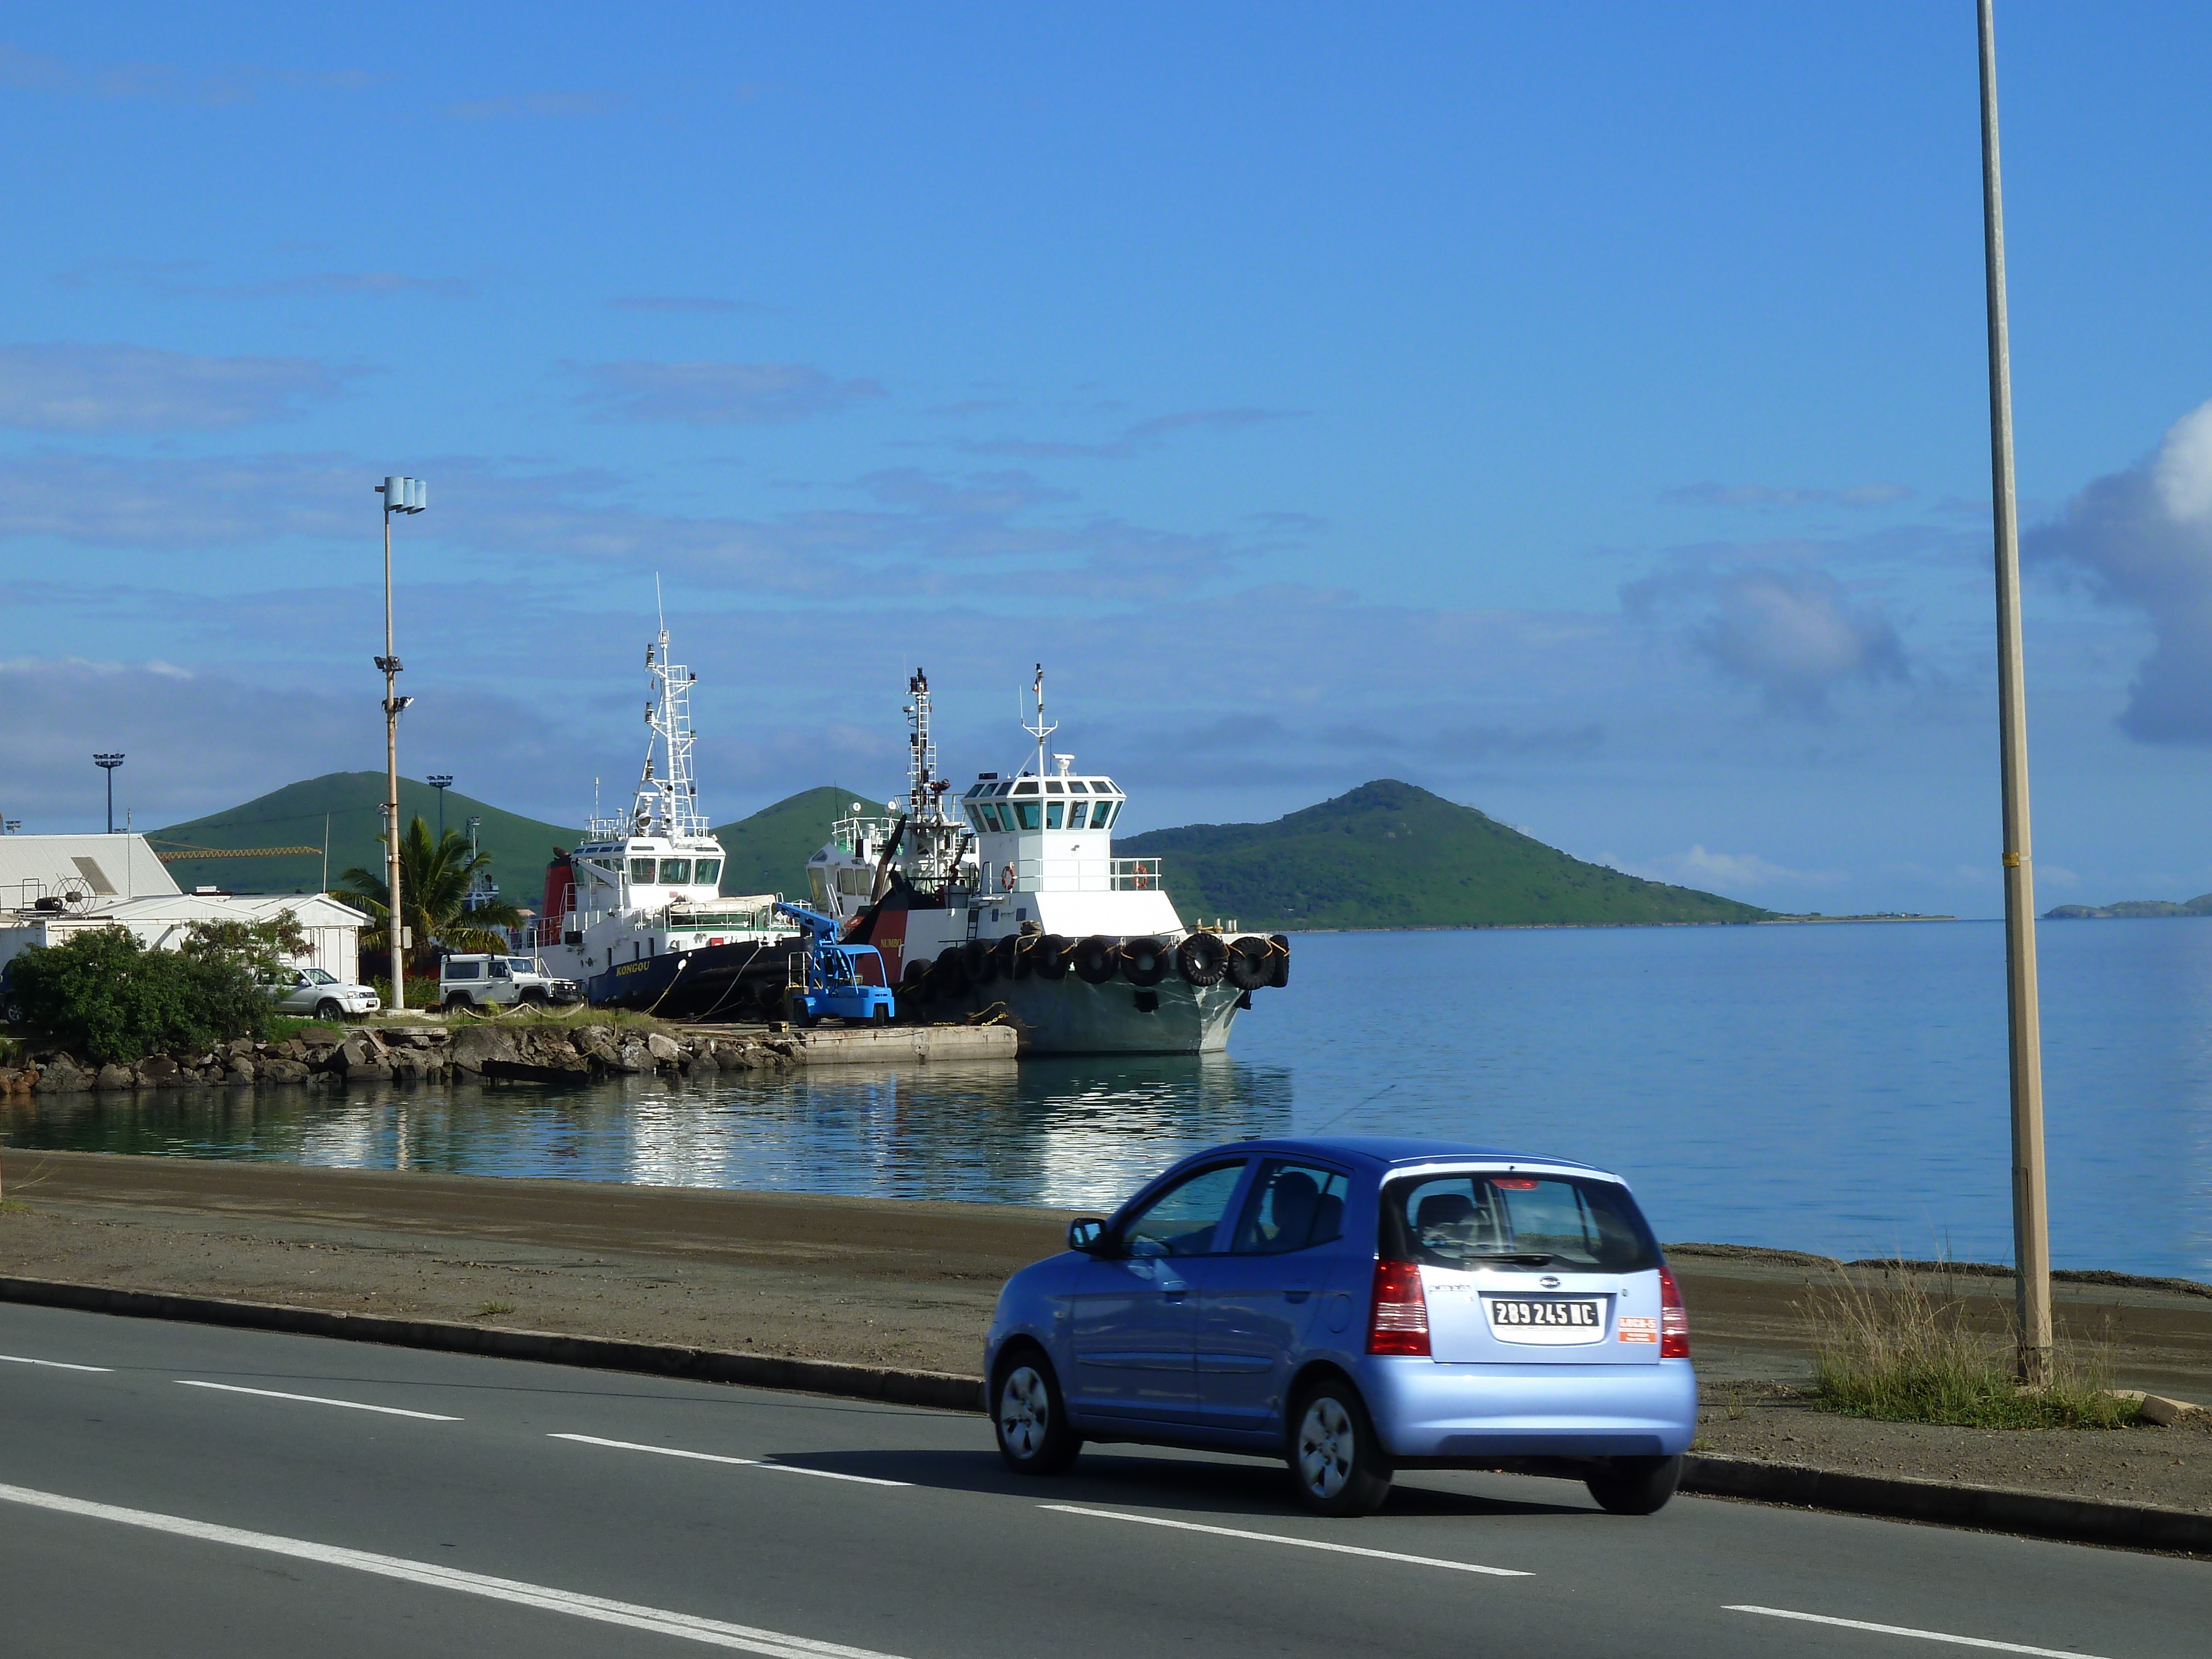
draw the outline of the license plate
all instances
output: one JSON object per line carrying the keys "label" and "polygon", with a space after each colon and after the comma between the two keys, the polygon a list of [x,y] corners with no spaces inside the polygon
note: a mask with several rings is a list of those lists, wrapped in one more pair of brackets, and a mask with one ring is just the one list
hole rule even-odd
{"label": "license plate", "polygon": [[1594,1300],[1524,1300],[1492,1297],[1487,1301],[1493,1331],[1503,1336],[1514,1336],[1524,1332],[1577,1332],[1595,1337],[1601,1329],[1598,1303]]}

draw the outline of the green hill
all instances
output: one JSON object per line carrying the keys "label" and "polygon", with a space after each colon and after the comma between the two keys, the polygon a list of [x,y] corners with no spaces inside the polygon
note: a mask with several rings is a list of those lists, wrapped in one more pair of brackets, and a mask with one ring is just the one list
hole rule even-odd
{"label": "green hill", "polygon": [[[329,882],[337,885],[349,867],[383,868],[383,773],[338,772],[289,785],[222,812],[147,832],[156,853],[170,853],[180,847],[224,848],[294,846],[323,847],[327,817]],[[465,830],[470,816],[481,816],[480,845],[493,856],[492,873],[505,899],[537,909],[543,893],[544,871],[555,847],[573,848],[579,830],[516,816],[448,788],[444,809],[447,828]],[[181,887],[213,884],[234,891],[316,891],[323,885],[324,860],[319,851],[276,857],[179,860],[167,864]],[[421,816],[434,832],[440,817],[436,791],[417,781],[403,777],[398,784],[402,819]]]}
{"label": "green hill", "polygon": [[[177,860],[167,867],[182,887],[212,884],[234,891],[317,891],[323,883],[323,845],[328,816],[329,881],[336,884],[349,866],[382,868],[383,774],[336,773],[293,784],[224,811],[148,832],[156,853],[190,848],[227,848],[302,846],[317,851],[271,857]],[[856,797],[848,788],[824,786],[800,793],[713,831],[728,853],[722,884],[724,892],[804,894],[805,864]],[[555,848],[574,848],[582,831],[510,813],[449,789],[446,806],[447,827],[464,830],[471,816],[483,818],[479,836],[504,897],[525,908],[538,908],[545,866]],[[400,780],[402,819],[420,814],[434,829],[439,818],[435,791],[417,780]]]}
{"label": "green hill", "polygon": [[849,789],[826,786],[803,791],[713,831],[727,854],[720,890],[726,894],[779,893],[805,902],[806,861],[829,838],[834,821],[848,813],[855,796]]}
{"label": "green hill", "polygon": [[1579,860],[1468,808],[1403,782],[1386,779],[1263,824],[1194,825],[1115,840],[1116,857],[1162,856],[1164,883],[1184,918],[1231,916],[1248,928],[1372,928],[1557,924],[1607,925],[1754,921],[1771,913],[1705,892],[1649,881]]}

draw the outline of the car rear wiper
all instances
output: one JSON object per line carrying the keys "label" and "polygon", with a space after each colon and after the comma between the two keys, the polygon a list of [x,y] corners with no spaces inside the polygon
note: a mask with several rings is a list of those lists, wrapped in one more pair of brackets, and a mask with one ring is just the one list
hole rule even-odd
{"label": "car rear wiper", "polygon": [[1474,1253],[1463,1257],[1464,1261],[1493,1261],[1527,1266],[1540,1266],[1561,1259],[1553,1253],[1535,1252],[1504,1253]]}

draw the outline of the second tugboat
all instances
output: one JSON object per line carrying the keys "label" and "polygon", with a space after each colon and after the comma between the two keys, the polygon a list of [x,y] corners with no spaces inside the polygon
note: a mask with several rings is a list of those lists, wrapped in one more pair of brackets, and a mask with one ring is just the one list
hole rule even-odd
{"label": "second tugboat", "polygon": [[884,819],[861,816],[858,805],[808,866],[814,906],[844,922],[848,942],[875,945],[895,978],[902,1016],[940,1019],[999,1009],[1020,1032],[1024,1053],[1195,1053],[1224,1049],[1234,1018],[1259,990],[1287,983],[1290,944],[1285,936],[1239,933],[1233,922],[1186,927],[1162,884],[1159,859],[1114,859],[1110,831],[1127,798],[1110,777],[1075,771],[1073,755],[1048,753],[1042,665],[1033,683],[1035,765],[1012,777],[981,772],[951,809],[948,782],[936,776],[927,676],[918,671],[909,682],[909,787],[904,809]]}

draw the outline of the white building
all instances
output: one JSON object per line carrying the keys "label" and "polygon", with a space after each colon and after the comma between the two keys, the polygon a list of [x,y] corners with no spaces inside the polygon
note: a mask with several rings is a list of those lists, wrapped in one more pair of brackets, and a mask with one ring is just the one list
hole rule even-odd
{"label": "white building", "polygon": [[307,937],[308,946],[297,964],[322,969],[346,983],[357,981],[359,933],[371,919],[324,894],[234,895],[206,890],[185,894],[141,835],[96,834],[0,836],[0,965],[31,945],[56,945],[88,928],[122,925],[150,948],[176,949],[194,922],[230,921],[257,923],[290,909]]}

